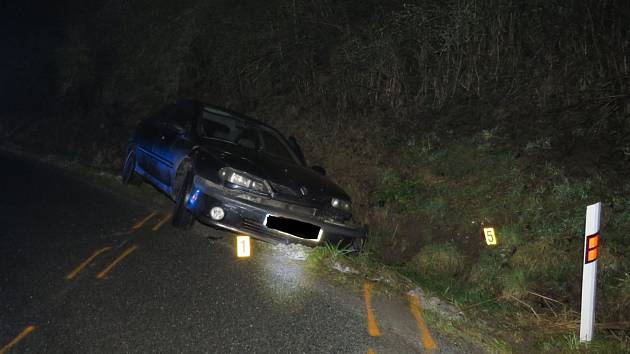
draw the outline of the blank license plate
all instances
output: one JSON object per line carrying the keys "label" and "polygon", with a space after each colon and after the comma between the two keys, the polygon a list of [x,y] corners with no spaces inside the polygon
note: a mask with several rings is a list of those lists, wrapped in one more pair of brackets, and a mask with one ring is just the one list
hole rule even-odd
{"label": "blank license plate", "polygon": [[319,234],[321,229],[319,226],[297,220],[279,217],[272,216],[268,216],[266,220],[265,226],[268,228],[283,232],[294,236],[306,239],[315,240],[319,237]]}

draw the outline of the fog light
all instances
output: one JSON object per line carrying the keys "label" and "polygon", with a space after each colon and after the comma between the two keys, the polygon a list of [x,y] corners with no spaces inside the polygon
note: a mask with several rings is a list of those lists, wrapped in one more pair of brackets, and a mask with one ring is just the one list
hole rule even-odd
{"label": "fog light", "polygon": [[225,215],[224,210],[220,207],[213,207],[211,210],[210,215],[213,220],[218,221],[223,219]]}

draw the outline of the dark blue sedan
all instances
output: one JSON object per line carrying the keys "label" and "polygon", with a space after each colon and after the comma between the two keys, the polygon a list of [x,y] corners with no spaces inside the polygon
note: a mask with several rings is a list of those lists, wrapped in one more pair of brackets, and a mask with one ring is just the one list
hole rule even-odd
{"label": "dark blue sedan", "polygon": [[252,118],[218,107],[194,101],[186,101],[168,106],[139,125],[130,142],[122,173],[123,181],[128,183],[140,177],[156,186],[175,201],[173,224],[180,228],[189,228],[196,219],[206,224],[269,241],[296,242],[313,246],[328,242],[361,249],[367,237],[367,228],[351,226],[351,200],[346,192],[326,177],[323,167],[307,167],[300,148],[294,138],[287,139],[275,129]]}

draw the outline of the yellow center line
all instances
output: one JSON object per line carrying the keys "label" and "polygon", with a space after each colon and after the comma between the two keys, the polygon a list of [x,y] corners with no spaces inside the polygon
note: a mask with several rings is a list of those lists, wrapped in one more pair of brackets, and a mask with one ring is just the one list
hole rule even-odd
{"label": "yellow center line", "polygon": [[99,273],[97,274],[97,278],[101,279],[105,278],[110,271],[120,262],[126,257],[138,248],[137,247],[136,245],[133,245],[127,249],[109,265]]}
{"label": "yellow center line", "polygon": [[71,272],[64,279],[71,280],[84,268],[90,263],[98,256],[103,253],[108,251],[112,248],[108,246],[100,249],[96,251],[89,257],[80,264]]}
{"label": "yellow center line", "polygon": [[152,229],[154,231],[156,231],[165,223],[172,217],[172,214],[167,214],[164,218],[159,221]]}
{"label": "yellow center line", "polygon": [[31,325],[27,327],[22,331],[22,332],[9,343],[0,349],[0,354],[4,354],[8,352],[11,348],[15,346],[23,339],[28,335],[35,330],[35,326]]}
{"label": "yellow center line", "polygon": [[373,337],[377,337],[381,335],[380,331],[377,325],[373,310],[371,298],[371,291],[373,287],[373,284],[368,282],[364,282],[364,295],[365,303],[367,311],[368,329],[368,333]]}
{"label": "yellow center line", "polygon": [[140,221],[134,225],[132,227],[133,230],[135,230],[139,229],[149,220],[157,214],[157,212],[156,211],[152,211],[150,214]]}
{"label": "yellow center line", "polygon": [[366,353],[371,354],[376,354],[375,350],[372,348],[368,348],[368,352]]}
{"label": "yellow center line", "polygon": [[437,348],[437,344],[433,339],[430,334],[427,326],[422,316],[421,312],[421,308],[419,298],[415,295],[408,295],[408,298],[410,306],[410,310],[415,318],[421,333],[421,337],[423,345],[427,350],[433,350]]}

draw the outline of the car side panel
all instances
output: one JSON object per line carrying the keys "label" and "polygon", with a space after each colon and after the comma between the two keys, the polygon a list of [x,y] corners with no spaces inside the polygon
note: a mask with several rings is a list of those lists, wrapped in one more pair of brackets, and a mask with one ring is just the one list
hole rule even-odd
{"label": "car side panel", "polygon": [[153,147],[153,151],[157,159],[157,174],[154,176],[164,184],[172,188],[174,183],[176,170],[180,161],[185,157],[189,155],[192,145],[191,141],[187,138],[172,132],[165,132],[156,143]]}
{"label": "car side panel", "polygon": [[152,148],[156,135],[160,133],[157,130],[152,124],[147,122],[140,125],[136,135],[136,153],[138,166],[147,174],[153,175],[155,172],[155,160],[152,154]]}

